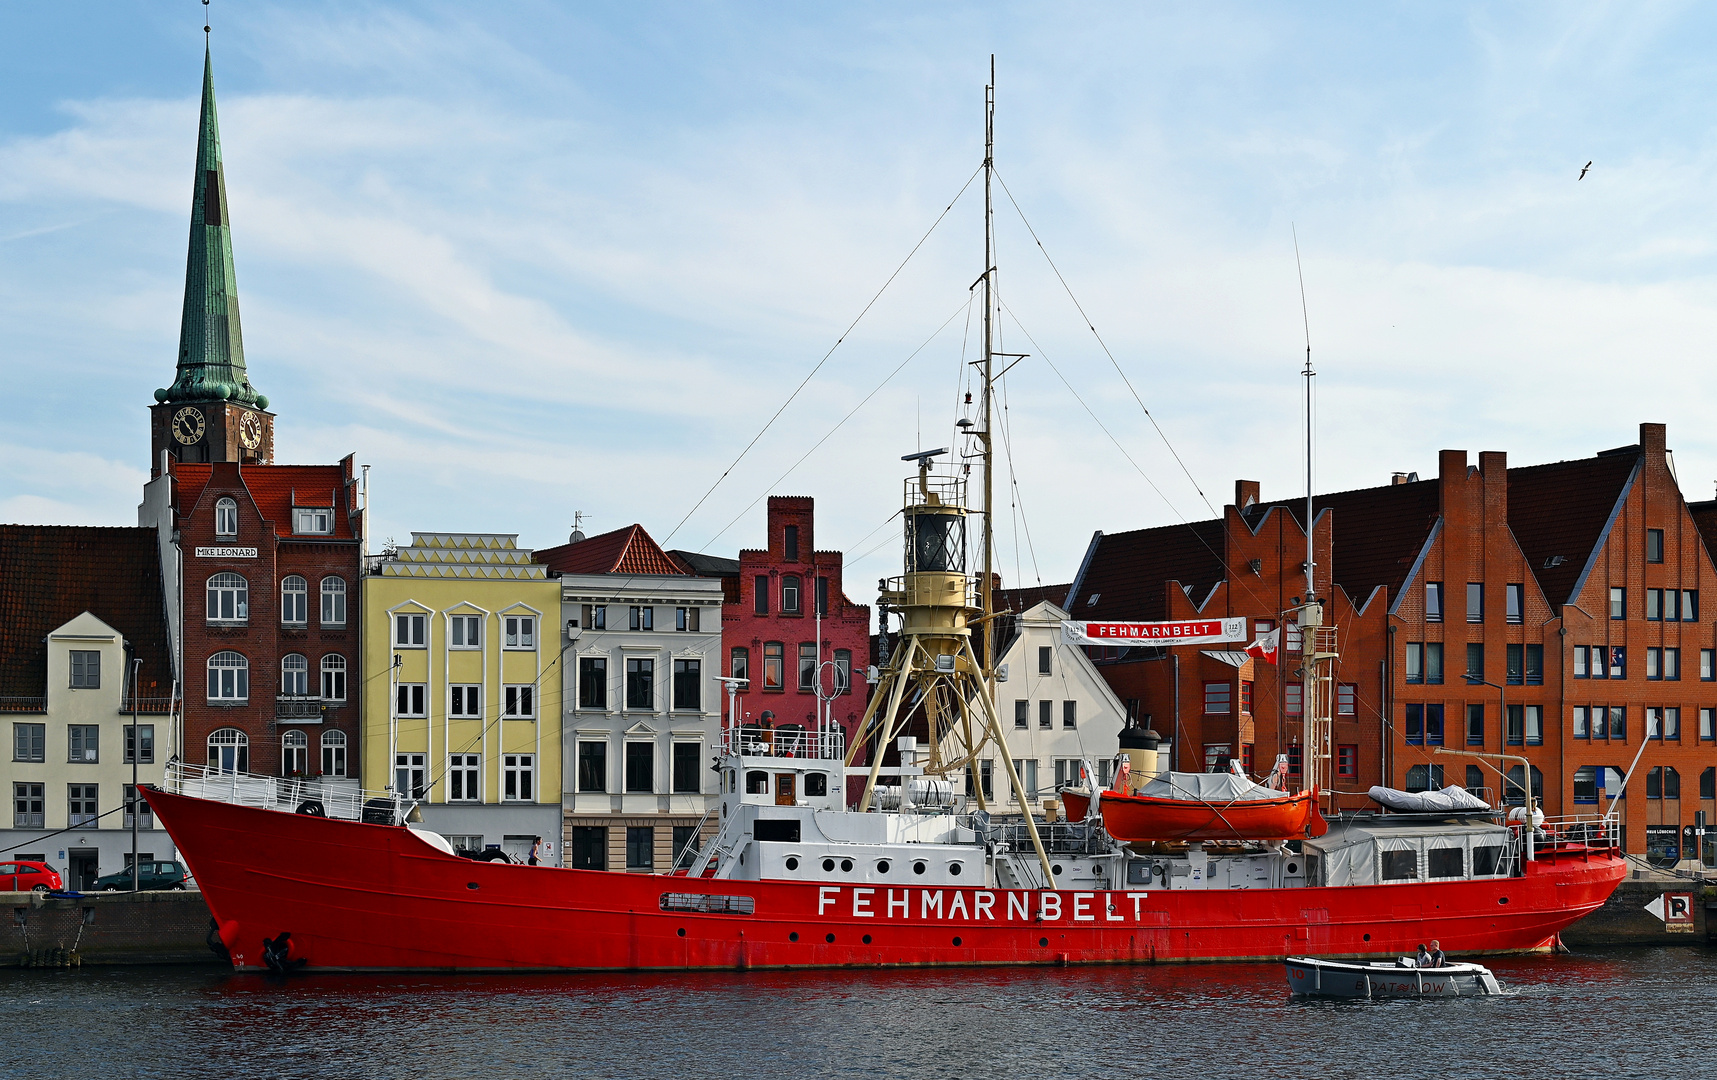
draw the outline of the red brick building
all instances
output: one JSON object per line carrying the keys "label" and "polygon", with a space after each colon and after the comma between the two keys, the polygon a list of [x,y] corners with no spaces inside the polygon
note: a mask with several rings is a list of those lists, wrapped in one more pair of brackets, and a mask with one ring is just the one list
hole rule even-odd
{"label": "red brick building", "polygon": [[[1338,630],[1342,655],[1335,721],[1335,786],[1354,807],[1372,782],[1410,788],[1459,784],[1511,802],[1522,802],[1528,782],[1550,815],[1607,811],[1637,754],[1640,762],[1619,803],[1629,850],[1690,859],[1695,811],[1717,819],[1717,635],[1700,602],[1717,568],[1672,474],[1663,425],[1644,424],[1639,443],[1578,460],[1509,470],[1504,453],[1442,452],[1438,476],[1316,498],[1317,587]],[[1258,504],[1256,485],[1242,482],[1223,520],[1095,538],[1069,604],[1078,617],[1135,619],[1244,614],[1263,630],[1303,589],[1304,501]],[[1291,636],[1281,669],[1208,649],[1135,650],[1098,658],[1116,693],[1177,741],[1177,768],[1196,767],[1191,750],[1234,745],[1260,772],[1274,752],[1294,752],[1298,721]],[[1467,751],[1526,759],[1500,763],[1466,755]]]}

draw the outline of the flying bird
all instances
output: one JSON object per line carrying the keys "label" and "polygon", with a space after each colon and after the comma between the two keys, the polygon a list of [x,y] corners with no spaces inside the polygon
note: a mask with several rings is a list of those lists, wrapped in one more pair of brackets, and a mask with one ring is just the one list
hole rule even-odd
{"label": "flying bird", "polygon": [[1589,160],[1582,169],[1577,180],[1582,180],[1589,170],[1593,162]]}

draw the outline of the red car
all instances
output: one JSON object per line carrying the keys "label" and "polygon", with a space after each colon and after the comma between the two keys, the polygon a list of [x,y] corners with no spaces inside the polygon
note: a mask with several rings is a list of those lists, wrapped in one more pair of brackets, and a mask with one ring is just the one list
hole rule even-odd
{"label": "red car", "polygon": [[46,863],[33,861],[0,862],[0,892],[8,891],[45,893],[63,889],[63,882],[59,873]]}

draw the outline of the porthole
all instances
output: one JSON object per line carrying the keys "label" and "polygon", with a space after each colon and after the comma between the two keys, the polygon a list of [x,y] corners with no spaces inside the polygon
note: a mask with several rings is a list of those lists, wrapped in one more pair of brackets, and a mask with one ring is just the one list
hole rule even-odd
{"label": "porthole", "polygon": [[831,944],[835,942],[835,935],[831,933],[826,935],[825,941]]}
{"label": "porthole", "polygon": [[1100,877],[1105,875],[1105,869],[1101,864],[1093,866],[1093,874]]}
{"label": "porthole", "polygon": [[961,946],[962,942],[962,938],[957,936],[952,939],[952,944],[956,947]]}
{"label": "porthole", "polygon": [[872,939],[871,935],[867,934],[862,937],[863,943],[867,945],[872,944]]}
{"label": "porthole", "polygon": [[677,930],[677,936],[682,937],[686,937],[686,930],[682,927]]}
{"label": "porthole", "polygon": [[1498,901],[1499,905],[1506,905],[1509,903],[1509,899],[1506,897],[1500,897]]}
{"label": "porthole", "polygon": [[789,942],[797,942],[799,939],[799,934],[796,932],[790,932],[789,937]]}
{"label": "porthole", "polygon": [[799,864],[798,858],[790,856],[785,861],[785,868],[790,871],[798,869]]}
{"label": "porthole", "polygon": [[1294,862],[1289,862],[1287,865],[1287,873],[1291,875],[1297,874],[1299,870],[1298,864]]}
{"label": "porthole", "polygon": [[876,869],[879,874],[888,874],[890,867],[890,862],[885,859],[878,861]]}
{"label": "porthole", "polygon": [[470,890],[478,890],[480,887],[478,883],[474,882],[468,882],[466,887]]}
{"label": "porthole", "polygon": [[841,862],[841,869],[843,872],[850,873],[853,868],[853,862],[849,859],[843,859]]}
{"label": "porthole", "polygon": [[1039,947],[1048,947],[1049,942],[1047,938],[1040,938],[1039,943]]}
{"label": "porthole", "polygon": [[913,872],[918,875],[923,875],[926,871],[926,864],[922,861],[916,861],[913,865]]}
{"label": "porthole", "polygon": [[962,871],[962,864],[958,862],[952,862],[949,866],[949,874],[952,876],[959,876]]}
{"label": "porthole", "polygon": [[1363,935],[1363,940],[1367,942],[1371,941],[1371,934],[1367,933]]}
{"label": "porthole", "polygon": [[833,859],[825,859],[822,864],[822,869],[826,872],[832,872],[835,868],[835,863]]}
{"label": "porthole", "polygon": [[1061,864],[1053,864],[1051,868],[1053,874],[1058,875],[1063,874],[1063,868]]}

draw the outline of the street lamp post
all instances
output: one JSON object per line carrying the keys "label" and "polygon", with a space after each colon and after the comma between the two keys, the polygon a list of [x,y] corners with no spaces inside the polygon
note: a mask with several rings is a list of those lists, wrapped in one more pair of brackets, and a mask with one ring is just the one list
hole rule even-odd
{"label": "street lamp post", "polygon": [[[1503,765],[1507,743],[1507,731],[1508,717],[1506,703],[1506,685],[1493,683],[1480,676],[1468,674],[1464,677],[1468,685],[1490,687],[1499,690],[1499,749],[1496,766],[1501,782],[1503,801],[1506,802],[1508,781]],[[1533,807],[1531,787],[1530,763],[1523,767],[1527,809],[1529,816]]]}
{"label": "street lamp post", "polygon": [[138,851],[139,805],[141,801],[139,787],[138,761],[140,754],[140,733],[138,725],[138,674],[142,661],[135,653],[133,645],[127,641],[125,651],[131,655],[128,666],[132,709],[132,721],[129,742],[132,770],[131,803],[130,809],[132,846],[131,853],[132,889],[134,893],[140,891],[140,872]]}

